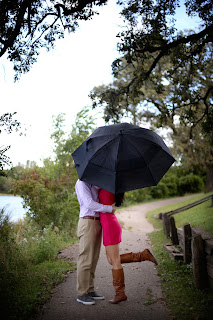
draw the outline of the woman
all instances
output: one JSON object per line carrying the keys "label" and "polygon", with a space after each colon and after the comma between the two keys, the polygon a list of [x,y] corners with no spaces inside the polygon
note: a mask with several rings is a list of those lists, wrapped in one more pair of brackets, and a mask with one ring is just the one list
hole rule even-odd
{"label": "woman", "polygon": [[[156,264],[157,264],[157,261],[148,249],[146,249],[142,252],[134,253],[128,253],[120,255],[119,250],[119,244],[121,241],[122,229],[115,215],[111,213],[100,213],[100,221],[102,226],[103,234],[103,243],[106,249],[106,253],[109,263],[113,266],[112,271],[113,280],[113,284],[115,291],[115,299],[108,301],[113,304],[123,301],[127,300],[127,296],[125,294],[125,290],[124,275],[123,268],[121,264],[122,263],[138,262],[148,260]],[[124,193],[120,193],[115,195],[107,191],[102,189],[99,193],[99,200],[101,204],[107,205],[111,205],[115,203],[116,207],[118,207],[123,203]]]}

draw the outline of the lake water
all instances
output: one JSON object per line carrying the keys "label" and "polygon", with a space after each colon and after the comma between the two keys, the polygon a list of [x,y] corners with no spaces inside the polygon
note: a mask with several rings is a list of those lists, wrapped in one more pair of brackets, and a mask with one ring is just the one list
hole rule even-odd
{"label": "lake water", "polygon": [[15,196],[0,196],[0,209],[5,208],[5,212],[9,214],[10,216],[10,220],[12,221],[16,221],[20,219],[24,218],[25,214],[27,210],[23,208],[22,201],[23,203],[23,199],[21,197]]}

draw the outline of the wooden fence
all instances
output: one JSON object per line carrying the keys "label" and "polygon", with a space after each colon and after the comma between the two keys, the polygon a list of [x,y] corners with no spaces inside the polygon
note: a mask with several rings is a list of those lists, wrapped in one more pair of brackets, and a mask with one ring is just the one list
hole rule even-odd
{"label": "wooden fence", "polygon": [[174,210],[159,214],[159,219],[162,219],[163,223],[163,226],[164,232],[168,238],[170,235],[170,228],[169,217],[180,212],[185,211],[189,209],[202,203],[211,199],[212,201],[212,207],[213,205],[213,194],[199,200],[182,207],[178,208]]}
{"label": "wooden fence", "polygon": [[[208,232],[204,231],[202,227],[191,227],[189,223],[184,225],[182,228],[176,228],[175,221],[173,214],[186,210],[207,200],[212,199],[212,207],[213,205],[213,194],[200,200],[183,207],[159,215],[159,218],[162,218],[164,232],[166,236],[171,238],[172,244],[165,245],[165,247],[169,252],[172,257],[177,260],[183,260],[187,264],[192,263],[195,287],[198,289],[203,289],[209,286],[213,291],[213,238]],[[180,251],[177,246],[181,247]]]}

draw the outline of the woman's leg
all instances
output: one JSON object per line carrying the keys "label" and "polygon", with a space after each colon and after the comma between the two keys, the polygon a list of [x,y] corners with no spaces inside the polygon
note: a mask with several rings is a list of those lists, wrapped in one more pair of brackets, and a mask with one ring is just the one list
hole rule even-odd
{"label": "woman's leg", "polygon": [[110,257],[108,256],[107,251],[107,247],[105,247],[107,260],[108,260],[109,264],[112,265],[112,261]]}
{"label": "woman's leg", "polygon": [[141,252],[133,253],[134,252],[127,253],[120,255],[120,258],[121,264],[124,263],[138,262],[145,261],[150,261],[154,263],[156,265],[158,264],[157,261],[154,256],[150,251],[149,249],[145,249],[145,250]]}
{"label": "woman's leg", "polygon": [[119,246],[119,244],[115,244],[117,245],[112,245],[106,246],[106,252],[107,258],[109,262],[113,267],[113,269],[118,270],[116,269],[121,269],[122,267],[120,259]]}
{"label": "woman's leg", "polygon": [[126,297],[124,290],[125,292],[124,274],[122,266],[120,261],[119,246],[117,243],[116,245],[114,245],[106,246],[106,252],[109,263],[113,266],[112,272],[113,280],[113,284],[115,291],[115,295],[114,299],[110,300],[109,302],[113,304],[123,301],[127,300],[127,295]]}
{"label": "woman's leg", "polygon": [[[120,255],[120,263],[130,263],[135,262],[150,261],[157,265],[158,264],[157,261],[154,256],[150,251],[149,249],[145,249],[143,252],[139,252],[135,253],[132,252],[123,254]],[[117,260],[118,257],[117,248],[114,248],[114,246],[106,246],[106,255],[109,263],[112,265],[116,263],[116,265],[119,265],[119,262]],[[114,267],[113,265],[113,269],[120,269],[116,267]]]}

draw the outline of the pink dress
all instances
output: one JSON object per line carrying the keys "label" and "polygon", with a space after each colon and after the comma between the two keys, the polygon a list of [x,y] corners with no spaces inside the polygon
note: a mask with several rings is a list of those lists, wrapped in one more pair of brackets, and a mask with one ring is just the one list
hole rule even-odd
{"label": "pink dress", "polygon": [[[121,240],[122,229],[115,215],[111,213],[100,213],[100,221],[102,226],[103,234],[103,242],[104,246],[119,244]],[[101,204],[108,205],[112,205],[115,201],[115,195],[107,191],[102,189],[99,193],[99,200]]]}

